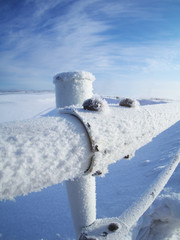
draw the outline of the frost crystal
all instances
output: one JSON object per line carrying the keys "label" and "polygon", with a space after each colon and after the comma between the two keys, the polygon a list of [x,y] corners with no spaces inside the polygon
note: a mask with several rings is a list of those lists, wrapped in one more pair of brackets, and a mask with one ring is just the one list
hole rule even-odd
{"label": "frost crystal", "polygon": [[63,72],[59,74],[56,74],[53,79],[53,82],[54,84],[58,81],[80,80],[82,81],[85,80],[93,81],[95,80],[95,76],[92,73],[84,71],[79,71],[75,72]]}

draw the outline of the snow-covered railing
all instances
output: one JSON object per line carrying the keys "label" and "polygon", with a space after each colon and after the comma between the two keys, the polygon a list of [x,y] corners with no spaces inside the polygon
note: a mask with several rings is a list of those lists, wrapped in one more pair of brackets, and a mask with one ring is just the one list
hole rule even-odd
{"label": "snow-covered railing", "polygon": [[109,165],[123,158],[130,158],[134,156],[136,150],[148,143],[156,136],[180,120],[180,103],[168,103],[166,104],[162,104],[139,106],[130,108],[118,106],[120,104],[106,106],[106,108],[98,112],[85,110],[81,108],[60,110],[60,113],[64,113],[73,115],[81,121],[82,121],[86,127],[95,148],[94,155],[94,160],[91,166],[91,170],[92,174],[100,173],[105,174],[107,171]]}
{"label": "snow-covered railing", "polygon": [[[1,124],[0,131],[1,139],[0,137],[1,181],[1,199],[9,199],[35,191],[39,191],[43,188],[63,181],[76,178],[81,176],[91,167],[90,174],[106,173],[109,165],[126,156],[132,157],[136,150],[149,142],[161,132],[168,128],[180,119],[180,104],[176,103],[168,103],[170,104],[149,105],[136,108],[127,109],[116,105],[109,106],[108,112],[92,112],[81,109],[71,110],[66,110],[66,114],[62,113],[55,117],[47,117],[19,122]],[[96,151],[92,152],[88,135],[80,120],[72,115],[79,116],[84,122],[92,136]],[[93,155],[93,161],[91,164],[91,160]]]}
{"label": "snow-covered railing", "polygon": [[[129,108],[113,104],[108,106],[106,102],[101,101],[99,106],[97,98],[91,101],[95,101],[99,111],[89,111],[77,106],[63,108],[70,105],[81,103],[88,98],[92,97],[92,88],[88,86],[95,79],[91,74],[83,72],[74,72],[76,73],[60,74],[55,76],[54,81],[56,85],[56,103],[58,110],[56,116],[51,117],[47,117],[19,122],[2,124],[0,127],[0,185],[0,199],[12,199],[17,196],[24,195],[61,182],[66,181],[67,190],[68,194],[77,238],[79,238],[81,231],[91,236],[101,239],[103,232],[112,231],[107,229],[110,223],[115,222],[118,228],[116,232],[117,236],[123,236],[136,220],[140,217],[162,189],[172,174],[179,161],[179,155],[167,166],[159,177],[147,191],[144,196],[118,218],[114,219],[108,219],[96,220],[95,175],[105,175],[109,165],[123,158],[129,158],[133,156],[136,150],[148,143],[154,137],[180,120],[180,103],[172,103],[144,106],[136,106]],[[80,239],[85,239],[88,237],[83,234]],[[71,93],[67,91],[71,88]]]}
{"label": "snow-covered railing", "polygon": [[89,166],[89,161],[91,154],[88,139],[81,124],[78,120],[71,116],[64,115],[59,117],[45,117],[37,119],[11,123],[1,124],[0,129],[0,195],[0,199],[11,199],[15,197],[33,192],[39,191],[43,188],[83,175],[83,173]]}
{"label": "snow-covered railing", "polygon": [[82,240],[91,239],[97,239],[102,240],[105,236],[107,240],[113,239],[114,240],[124,239],[128,232],[131,228],[145,212],[150,206],[164,187],[172,175],[178,165],[180,161],[180,152],[178,152],[175,157],[171,160],[158,176],[154,180],[154,181],[139,199],[135,202],[118,217],[110,218],[97,219],[92,225],[83,229],[81,237]]}

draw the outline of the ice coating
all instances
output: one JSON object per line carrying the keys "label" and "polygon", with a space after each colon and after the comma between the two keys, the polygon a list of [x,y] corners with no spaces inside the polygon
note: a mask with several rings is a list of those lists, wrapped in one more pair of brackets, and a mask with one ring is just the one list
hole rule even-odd
{"label": "ice coating", "polygon": [[92,83],[95,79],[95,78],[91,73],[83,71],[79,71],[81,72],[64,72],[56,75],[53,79],[54,85],[55,83],[56,99],[56,107],[58,108],[73,105],[82,105],[83,102],[87,99],[92,97],[93,93],[93,88]]}
{"label": "ice coating", "polygon": [[85,110],[77,109],[78,113],[84,121],[90,125],[91,135],[93,136],[93,140],[98,147],[99,151],[100,152],[96,152],[95,157],[94,171],[100,171],[104,173],[104,174],[108,172],[108,164],[113,163],[122,158],[126,156],[132,157],[137,149],[143,146],[152,140],[152,138],[156,136],[166,129],[174,124],[180,120],[180,103],[169,103],[167,104],[162,104],[145,106],[129,108],[118,106],[113,105],[109,107],[108,111],[96,112]]}
{"label": "ice coating", "polygon": [[[88,165],[91,154],[87,148],[88,146],[86,133],[80,122],[74,117],[60,114],[60,117],[48,117],[10,124],[1,124],[0,129],[1,136],[0,141],[1,150],[0,153],[0,176],[1,184],[0,195],[1,199],[11,199],[17,196],[27,194],[34,191],[39,191],[43,188],[69,179],[73,179],[82,176]],[[95,152],[95,163],[93,169],[94,172],[101,170],[105,174],[108,170],[108,166],[129,154],[135,153],[135,151],[149,142],[161,132],[170,127],[180,119],[180,103],[167,103],[169,104],[150,105],[137,108],[127,108],[116,106],[111,106],[108,112],[99,112],[97,113],[81,109],[77,109],[79,114],[85,123],[89,123],[93,140],[98,146],[99,152]]]}
{"label": "ice coating", "polygon": [[84,80],[94,81],[95,80],[95,76],[92,73],[84,71],[77,71],[75,72],[63,72],[55,75],[53,79],[53,83],[56,84],[58,80],[59,81],[64,81],[79,80],[83,81]]}
{"label": "ice coating", "polygon": [[[28,194],[30,192],[35,192],[52,185],[70,179],[81,176],[88,166],[91,155],[88,139],[83,127],[78,120],[70,116],[66,116],[62,117],[53,117],[41,118],[34,120],[29,120],[21,122],[1,124],[0,129],[0,199],[12,199],[17,196]],[[84,171],[79,171],[79,169],[84,169]]]}

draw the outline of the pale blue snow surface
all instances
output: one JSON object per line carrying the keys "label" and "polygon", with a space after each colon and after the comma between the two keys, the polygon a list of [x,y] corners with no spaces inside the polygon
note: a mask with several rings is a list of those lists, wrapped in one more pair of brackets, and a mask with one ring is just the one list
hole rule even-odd
{"label": "pale blue snow surface", "polygon": [[[128,161],[122,160],[110,166],[109,171],[105,178],[97,178],[97,212],[98,218],[105,217],[113,217],[118,216],[137,199],[145,190],[149,184],[160,172],[163,168],[166,161],[173,157],[180,147],[180,121],[153,139],[153,141],[137,151],[135,157]],[[67,240],[74,239],[73,227],[72,226],[66,193],[64,184],[52,186],[37,193],[32,193],[24,197],[18,197],[13,203],[12,201],[0,202],[0,239],[5,240],[59,240],[57,239]],[[180,240],[180,186],[179,182],[180,176],[180,165],[169,181],[162,193],[152,206],[132,229],[127,238],[129,240]],[[7,99],[0,98],[0,102],[9,101],[5,107],[1,103],[0,110],[0,115],[3,116],[3,121],[9,121],[18,119],[19,111],[15,111],[17,107],[22,106],[21,102],[17,103],[16,99],[11,99],[5,95]],[[42,102],[30,101],[23,105],[28,109],[30,102],[33,107],[27,118],[38,114],[38,110],[45,101],[41,95]],[[53,96],[50,93],[49,105],[47,109],[45,106],[39,112],[48,112],[48,109],[53,111],[54,107],[52,103]],[[25,94],[22,96],[24,100],[29,97]],[[9,110],[12,116],[8,115]]]}

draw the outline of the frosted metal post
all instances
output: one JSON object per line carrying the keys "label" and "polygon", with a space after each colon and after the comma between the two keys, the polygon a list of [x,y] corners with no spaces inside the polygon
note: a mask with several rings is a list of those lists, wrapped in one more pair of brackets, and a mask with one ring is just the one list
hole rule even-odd
{"label": "frosted metal post", "polygon": [[95,79],[95,78],[91,73],[83,71],[79,72],[68,72],[62,73],[55,75],[53,81],[55,85],[56,99],[56,104],[57,108],[65,107],[66,106],[82,104],[85,100],[92,97],[92,92],[93,88],[92,87],[92,83]]}
{"label": "frosted metal post", "polygon": [[88,175],[80,178],[76,179],[73,181],[67,181],[66,184],[67,192],[68,194],[71,211],[75,231],[77,238],[79,238],[82,228],[86,226],[90,226],[96,219],[96,194],[95,196],[96,190],[95,177],[90,176],[92,175]]}
{"label": "frosted metal post", "polygon": [[[78,240],[81,233],[82,228],[91,225],[96,219],[96,188],[95,177],[90,175],[86,175],[72,181],[70,180],[66,182],[66,187],[70,205],[72,218],[75,232]],[[82,71],[83,72],[70,72],[57,74],[54,78],[55,87],[56,95],[56,107],[59,108],[72,105],[82,105],[85,100],[92,97],[92,83],[96,78],[90,73]]]}

